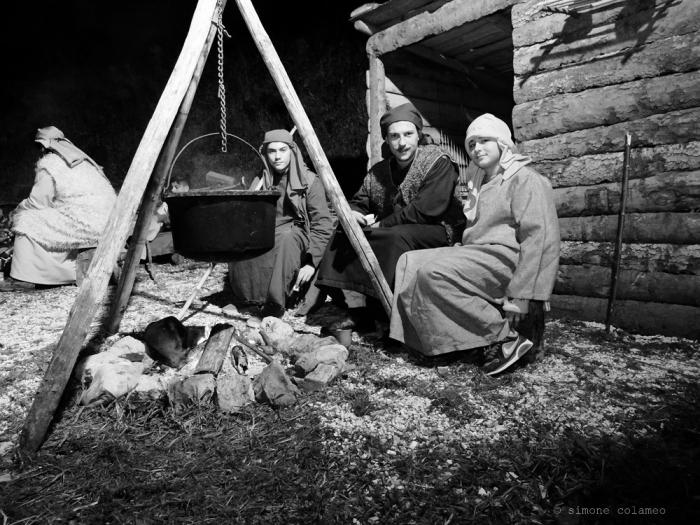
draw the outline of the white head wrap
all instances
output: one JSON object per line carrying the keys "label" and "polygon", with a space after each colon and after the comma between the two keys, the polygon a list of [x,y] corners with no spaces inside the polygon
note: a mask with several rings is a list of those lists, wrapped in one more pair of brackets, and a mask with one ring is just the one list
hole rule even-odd
{"label": "white head wrap", "polygon": [[[527,156],[519,154],[517,148],[513,142],[510,131],[506,123],[489,113],[480,116],[471,123],[467,130],[465,142],[465,147],[469,153],[469,142],[472,138],[479,137],[485,137],[495,139],[499,145],[501,152],[501,157],[499,161],[499,165],[503,170],[503,176],[504,180],[509,178],[523,166],[531,162],[531,158]],[[476,169],[481,169],[475,166]]]}
{"label": "white head wrap", "polygon": [[[476,118],[468,127],[465,140],[465,148],[469,153],[469,140],[478,137],[483,137],[495,139],[499,146],[501,153],[499,161],[499,166],[503,174],[503,180],[509,179],[522,167],[530,163],[531,157],[519,154],[517,148],[513,142],[510,130],[506,123],[491,114],[486,113]],[[481,185],[486,174],[484,170],[471,161],[467,171],[467,182],[469,193],[469,198],[463,201],[463,210],[468,220],[473,221],[476,217],[476,206]]]}
{"label": "white head wrap", "polygon": [[99,169],[100,168],[89,156],[66,139],[62,131],[52,125],[44,128],[38,129],[35,140],[47,149],[59,155],[66,163],[71,168],[85,160],[89,161]]}

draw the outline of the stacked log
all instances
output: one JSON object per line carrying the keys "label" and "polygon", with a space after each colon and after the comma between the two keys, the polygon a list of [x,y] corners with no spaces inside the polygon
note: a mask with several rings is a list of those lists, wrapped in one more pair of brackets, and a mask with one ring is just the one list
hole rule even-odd
{"label": "stacked log", "polygon": [[632,133],[631,169],[618,296],[614,324],[644,333],[657,333],[700,338],[700,172],[700,3],[692,0],[614,3],[576,16],[543,11],[539,0],[527,0],[512,7],[515,76],[513,122],[514,132],[524,151],[535,159],[535,167],[553,183],[563,242],[560,272],[552,302],[554,314],[602,322],[605,317],[620,200],[620,191],[625,133]]}

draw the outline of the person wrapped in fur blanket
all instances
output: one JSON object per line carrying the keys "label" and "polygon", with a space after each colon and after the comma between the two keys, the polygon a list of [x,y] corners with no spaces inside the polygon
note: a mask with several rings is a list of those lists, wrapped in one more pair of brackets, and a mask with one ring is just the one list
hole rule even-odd
{"label": "person wrapped in fur blanket", "polygon": [[491,375],[503,372],[528,353],[541,335],[534,336],[526,325],[536,313],[534,309],[550,299],[557,273],[560,248],[559,228],[551,183],[529,166],[531,159],[518,153],[506,123],[489,114],[484,114],[473,121],[467,131],[465,145],[472,162],[467,171],[467,186],[461,199],[468,224],[459,243],[454,246],[406,253],[397,261],[395,291],[389,336],[428,356],[481,348],[485,353],[484,373]]}
{"label": "person wrapped in fur blanket", "polygon": [[34,184],[28,198],[24,199],[10,215],[11,230],[15,236],[13,259],[11,265],[10,278],[0,282],[0,291],[31,291],[41,287],[71,284],[76,281],[76,260],[79,249],[96,246],[99,238],[105,228],[116,200],[116,193],[99,165],[85,153],[70,142],[58,128],[50,126],[38,130],[35,139],[43,154],[36,165]]}

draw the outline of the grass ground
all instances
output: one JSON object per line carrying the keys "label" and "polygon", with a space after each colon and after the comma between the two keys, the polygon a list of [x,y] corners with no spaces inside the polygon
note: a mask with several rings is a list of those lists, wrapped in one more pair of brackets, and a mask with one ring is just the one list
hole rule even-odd
{"label": "grass ground", "polygon": [[[450,362],[418,360],[405,353],[386,353],[377,345],[377,334],[355,335],[349,361],[358,367],[324,391],[306,395],[293,407],[278,411],[256,404],[237,414],[225,415],[206,405],[177,411],[160,402],[139,405],[122,401],[103,408],[84,410],[76,405],[77,390],[70,391],[44,446],[36,457],[7,454],[0,459],[0,516],[4,524],[55,523],[399,523],[494,523],[498,524],[553,523],[697,523],[700,516],[700,361],[697,343],[673,338],[637,336],[618,331],[606,338],[599,325],[559,320],[547,324],[545,355],[536,364],[493,379],[485,376],[466,360]],[[76,293],[75,287],[37,293],[0,296],[0,314],[5,329],[0,337],[0,451],[13,444]],[[156,266],[156,284],[142,270],[119,335],[139,334],[149,321],[174,313],[204,267],[197,262],[178,267]],[[220,308],[230,301],[223,265],[218,265],[187,325],[221,320]],[[296,331],[318,332],[321,316],[296,319],[287,314]],[[88,347],[103,343],[96,321]],[[245,314],[230,321],[243,326]]]}

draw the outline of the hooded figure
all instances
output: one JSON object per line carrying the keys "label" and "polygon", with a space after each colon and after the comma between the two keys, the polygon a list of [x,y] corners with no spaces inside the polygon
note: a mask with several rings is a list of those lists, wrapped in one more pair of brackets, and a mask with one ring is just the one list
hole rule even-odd
{"label": "hooded figure", "polygon": [[116,195],[100,166],[81,150],[71,143],[58,128],[51,126],[37,130],[35,140],[45,153],[37,163],[34,184],[29,197],[21,202],[11,215],[11,230],[16,234],[10,280],[0,284],[0,291],[34,290],[37,285],[60,285],[73,283],[76,278],[76,261],[78,249],[96,246],[116,201]]}
{"label": "hooded figure", "polygon": [[[365,177],[362,186],[349,202],[353,214],[361,226],[389,285],[393,287],[396,263],[401,255],[409,251],[448,246],[459,240],[460,226],[464,221],[459,200],[455,194],[459,171],[448,155],[424,136],[422,130],[423,118],[411,103],[394,108],[385,113],[380,121],[382,135],[385,140],[384,149],[390,152],[387,158],[373,165]],[[337,297],[340,288],[349,299],[352,291],[372,298],[369,310],[362,305],[366,297],[354,295],[355,304],[361,310],[350,312],[356,323],[370,320],[379,312],[384,312],[378,304],[376,292],[344,232],[338,231],[329,243],[319,271],[317,285]]]}
{"label": "hooded figure", "polygon": [[547,179],[528,166],[532,159],[518,153],[506,124],[488,113],[474,120],[468,129],[465,143],[471,162],[468,171],[468,192],[463,199],[463,209],[467,222],[461,244],[453,247],[407,253],[397,263],[396,284],[389,336],[429,356],[464,350],[489,347],[489,358],[483,369],[487,374],[496,374],[508,368],[530,350],[538,337],[531,335],[532,302],[542,303],[549,300],[557,273],[560,243],[558,222],[551,185]]}
{"label": "hooded figure", "polygon": [[252,182],[251,189],[260,190],[278,190],[281,195],[277,203],[277,211],[274,249],[253,259],[229,263],[229,280],[234,293],[241,301],[259,305],[262,309],[260,316],[272,315],[280,317],[284,314],[286,304],[294,289],[304,287],[312,278],[320,261],[332,231],[332,221],[323,185],[316,175],[307,168],[290,133],[285,130],[274,130],[266,133],[260,149],[266,163],[266,169]]}
{"label": "hooded figure", "polygon": [[[294,217],[308,223],[305,207],[302,202],[305,198],[309,187],[317,176],[307,168],[290,133],[285,130],[273,130],[266,133],[260,150],[265,160],[267,168],[262,174],[253,181],[251,188],[267,190],[279,189],[282,194],[286,196],[293,208]],[[279,167],[274,165],[267,153],[268,146],[273,143],[279,143],[287,146],[287,151],[282,152],[279,156],[282,160],[279,165],[284,167],[280,174]],[[284,188],[280,187],[279,181],[283,178],[287,180]],[[285,159],[288,151],[289,155],[289,160]],[[285,201],[280,200],[278,206]],[[278,222],[281,217],[278,213]],[[259,187],[262,177],[262,185]]]}

